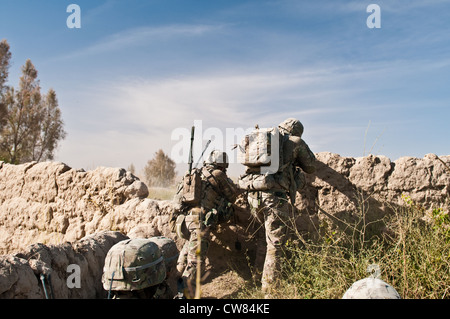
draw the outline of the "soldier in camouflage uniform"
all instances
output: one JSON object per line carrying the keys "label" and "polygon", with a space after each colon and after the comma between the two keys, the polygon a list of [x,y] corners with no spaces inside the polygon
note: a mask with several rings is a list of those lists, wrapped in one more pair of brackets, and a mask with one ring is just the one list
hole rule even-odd
{"label": "soldier in camouflage uniform", "polygon": [[[212,228],[221,223],[229,220],[234,211],[232,204],[233,204],[239,192],[237,187],[232,180],[227,177],[226,171],[228,167],[228,159],[226,153],[215,150],[210,153],[201,170],[202,188],[202,197],[199,205],[187,208],[187,215],[185,218],[186,227],[189,233],[187,240],[181,252],[178,260],[177,269],[181,273],[182,283],[184,290],[188,289],[190,296],[194,296],[197,267],[197,250],[200,244],[200,251],[201,263],[203,266],[210,243],[210,232]],[[176,197],[175,201],[182,202],[182,199]],[[181,202],[181,208],[184,204]]]}
{"label": "soldier in camouflage uniform", "polygon": [[248,199],[252,212],[259,224],[263,226],[257,233],[257,248],[255,264],[257,269],[262,270],[262,279],[261,277],[262,290],[269,298],[271,289],[276,283],[280,269],[280,260],[283,254],[282,249],[286,242],[288,233],[288,225],[292,222],[291,218],[295,216],[295,200],[296,192],[302,189],[305,185],[305,178],[302,172],[313,173],[315,169],[314,165],[315,157],[307,145],[301,138],[303,131],[303,126],[298,120],[290,118],[279,124],[279,129],[283,139],[282,148],[282,167],[280,171],[275,174],[274,178],[277,182],[277,186],[273,189],[261,191],[249,192]]}

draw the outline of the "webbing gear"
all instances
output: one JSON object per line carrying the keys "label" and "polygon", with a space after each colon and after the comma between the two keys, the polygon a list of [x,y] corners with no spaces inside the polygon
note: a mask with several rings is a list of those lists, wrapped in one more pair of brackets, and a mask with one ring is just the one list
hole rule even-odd
{"label": "webbing gear", "polygon": [[221,197],[226,197],[223,192],[220,188],[220,185],[218,181],[214,175],[206,168],[205,168],[201,170],[201,172],[202,176],[206,179],[207,185],[210,185],[215,192]]}
{"label": "webbing gear", "polygon": [[184,177],[182,181],[182,202],[186,205],[190,206],[194,206],[198,205],[201,200],[202,183],[200,169],[191,169]]}
{"label": "webbing gear", "polygon": [[146,269],[153,266],[158,264],[164,260],[163,256],[161,256],[161,257],[154,261],[150,263],[148,263],[144,265],[133,267],[124,267],[124,270],[129,271],[127,272],[133,271],[135,272],[139,270]]}

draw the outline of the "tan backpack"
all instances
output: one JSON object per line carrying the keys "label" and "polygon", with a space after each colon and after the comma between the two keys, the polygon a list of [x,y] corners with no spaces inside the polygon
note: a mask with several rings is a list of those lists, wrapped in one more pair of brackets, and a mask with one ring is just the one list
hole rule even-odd
{"label": "tan backpack", "polygon": [[277,127],[269,128],[259,128],[257,125],[254,130],[245,136],[239,145],[235,145],[238,149],[237,158],[239,162],[247,167],[247,173],[266,174],[274,174],[279,171],[283,164],[282,146],[284,137],[279,131]]}
{"label": "tan backpack", "polygon": [[188,171],[183,178],[182,182],[182,186],[179,190],[180,194],[179,195],[179,201],[189,207],[193,207],[198,205],[200,203],[202,194],[202,188],[201,169],[192,169],[190,173]]}

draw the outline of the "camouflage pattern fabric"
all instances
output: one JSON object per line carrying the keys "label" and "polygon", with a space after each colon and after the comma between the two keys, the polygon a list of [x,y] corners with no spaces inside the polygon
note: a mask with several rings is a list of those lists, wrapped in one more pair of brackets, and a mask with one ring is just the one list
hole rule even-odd
{"label": "camouflage pattern fabric", "polygon": [[187,228],[190,234],[189,239],[186,241],[178,259],[177,270],[182,274],[182,278],[186,287],[191,287],[190,295],[193,295],[195,288],[195,283],[198,261],[197,257],[199,253],[202,267],[206,258],[210,242],[210,231],[220,223],[225,222],[230,219],[233,213],[232,203],[236,198],[238,193],[238,189],[228,177],[224,171],[216,168],[216,166],[207,164],[202,169],[202,199],[199,207],[195,207],[190,209],[185,219]]}
{"label": "camouflage pattern fabric", "polygon": [[164,258],[164,260],[166,268],[166,273],[170,273],[175,267],[176,265],[176,261],[179,255],[179,252],[175,242],[171,239],[163,236],[157,236],[150,238],[150,241],[154,242],[159,248]]}
{"label": "camouflage pattern fabric", "polygon": [[316,170],[314,164],[316,159],[314,154],[306,143],[301,138],[303,131],[303,126],[297,119],[289,118],[279,125],[282,141],[280,152],[282,166],[272,177],[255,173],[247,168],[246,174],[240,177],[239,184],[249,191],[248,201],[252,209],[253,214],[260,225],[257,235],[257,246],[256,267],[262,270],[262,290],[269,295],[271,288],[275,286],[279,275],[281,258],[283,254],[283,247],[287,241],[288,229],[295,211],[295,203],[296,193],[305,187],[306,183],[304,173],[312,173]]}
{"label": "camouflage pattern fabric", "polygon": [[205,227],[202,231],[199,227],[192,226],[189,230],[191,232],[189,240],[184,245],[178,261],[178,269],[182,274],[182,278],[184,282],[185,288],[189,289],[189,295],[193,296],[195,292],[195,283],[198,266],[198,255],[200,258],[201,266],[201,270],[203,273],[206,258],[210,243],[210,229]]}
{"label": "camouflage pattern fabric", "polygon": [[103,272],[102,281],[104,289],[108,291],[137,291],[161,284],[166,279],[166,268],[164,258],[158,245],[149,239],[141,238],[124,240],[111,247],[106,256]]}
{"label": "camouflage pattern fabric", "polygon": [[139,290],[127,291],[113,291],[112,294],[111,299],[173,299],[174,293],[166,282],[164,282],[158,285]]}
{"label": "camouflage pattern fabric", "polygon": [[257,270],[262,271],[261,283],[263,292],[270,293],[271,288],[273,288],[279,275],[281,266],[280,261],[283,254],[283,248],[286,242],[288,233],[288,226],[293,215],[293,208],[289,201],[285,192],[261,192],[249,193],[248,200],[252,210],[252,214],[261,226],[256,234],[257,242],[257,247],[255,265]]}

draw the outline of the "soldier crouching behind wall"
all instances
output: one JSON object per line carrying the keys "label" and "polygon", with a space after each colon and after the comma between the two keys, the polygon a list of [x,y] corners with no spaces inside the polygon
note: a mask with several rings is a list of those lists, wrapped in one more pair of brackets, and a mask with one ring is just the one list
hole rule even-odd
{"label": "soldier crouching behind wall", "polygon": [[123,240],[111,247],[106,256],[103,271],[102,279],[103,287],[108,293],[108,299],[172,299],[174,294],[168,282],[175,269],[175,262],[179,254],[175,242],[171,239],[161,236],[149,238],[139,238]]}
{"label": "soldier crouching behind wall", "polygon": [[[179,209],[174,215],[172,219],[173,224],[178,236],[187,239],[178,259],[177,269],[181,274],[179,291],[183,291],[184,297],[194,297],[195,292],[198,261],[197,256],[199,256],[201,265],[203,268],[210,242],[210,234],[211,228],[223,222],[228,221],[234,212],[233,204],[239,192],[237,187],[228,177],[226,173],[228,166],[228,158],[225,152],[214,150],[210,154],[204,163],[202,168],[188,173],[180,184],[174,199],[179,205]],[[188,192],[199,193],[193,196]],[[190,200],[194,197],[198,197],[198,200]],[[187,187],[186,180],[190,183]],[[180,292],[178,297],[183,297]],[[192,176],[197,174],[198,178]]]}

